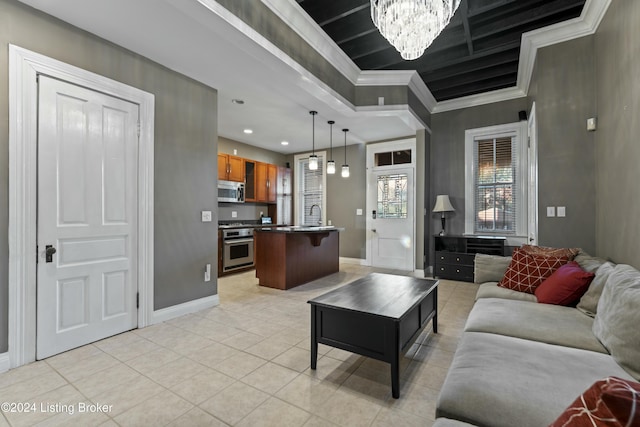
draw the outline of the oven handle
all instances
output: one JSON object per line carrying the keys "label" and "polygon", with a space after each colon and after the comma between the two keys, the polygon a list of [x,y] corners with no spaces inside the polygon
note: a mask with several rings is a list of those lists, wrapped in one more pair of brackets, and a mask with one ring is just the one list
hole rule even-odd
{"label": "oven handle", "polygon": [[224,244],[229,245],[238,244],[251,243],[255,240],[253,238],[250,238],[246,239],[242,239],[228,240],[224,241]]}

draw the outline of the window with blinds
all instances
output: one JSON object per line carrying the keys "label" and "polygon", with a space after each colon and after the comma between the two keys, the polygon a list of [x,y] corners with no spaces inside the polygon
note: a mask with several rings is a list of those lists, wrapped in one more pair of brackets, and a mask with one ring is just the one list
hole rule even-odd
{"label": "window with blinds", "polygon": [[475,174],[474,217],[474,228],[476,233],[487,233],[498,232],[502,234],[516,234],[517,204],[516,181],[517,177],[517,149],[514,144],[515,138],[511,137],[501,137],[499,138],[485,138],[475,140],[474,155]]}
{"label": "window with blinds", "polygon": [[309,170],[309,158],[303,158],[299,159],[298,164],[299,170],[303,172],[298,175],[298,196],[299,210],[298,208],[299,219],[298,223],[304,225],[311,225],[315,226],[320,224],[320,221],[325,221],[322,217],[322,211],[324,192],[323,186],[324,168],[324,156],[317,153],[318,157],[318,170]]}

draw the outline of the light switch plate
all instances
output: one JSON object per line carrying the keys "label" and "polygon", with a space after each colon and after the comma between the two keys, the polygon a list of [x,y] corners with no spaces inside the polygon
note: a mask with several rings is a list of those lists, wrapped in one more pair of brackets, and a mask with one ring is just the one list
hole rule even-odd
{"label": "light switch plate", "polygon": [[231,213],[231,217],[233,218],[237,218],[237,211],[232,211]]}
{"label": "light switch plate", "polygon": [[553,206],[548,206],[547,209],[547,217],[555,217],[556,215],[555,211],[555,207]]}
{"label": "light switch plate", "polygon": [[361,209],[356,209],[356,215],[361,216],[363,215],[363,210]]}
{"label": "light switch plate", "polygon": [[202,222],[211,222],[212,220],[212,212],[210,211],[203,211],[201,212]]}
{"label": "light switch plate", "polygon": [[558,206],[557,209],[557,216],[560,217],[566,217],[566,207],[564,206]]}

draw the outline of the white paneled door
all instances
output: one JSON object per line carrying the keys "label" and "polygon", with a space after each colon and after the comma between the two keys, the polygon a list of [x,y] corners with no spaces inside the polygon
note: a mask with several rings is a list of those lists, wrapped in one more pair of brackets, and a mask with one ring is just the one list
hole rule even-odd
{"label": "white paneled door", "polygon": [[41,75],[39,79],[38,169],[37,262],[37,360],[137,327],[137,207],[138,105],[91,90]]}
{"label": "white paneled door", "polygon": [[368,211],[370,228],[371,250],[371,266],[410,271],[414,269],[414,246],[413,237],[414,233],[413,168],[379,168],[368,174],[369,178]]}

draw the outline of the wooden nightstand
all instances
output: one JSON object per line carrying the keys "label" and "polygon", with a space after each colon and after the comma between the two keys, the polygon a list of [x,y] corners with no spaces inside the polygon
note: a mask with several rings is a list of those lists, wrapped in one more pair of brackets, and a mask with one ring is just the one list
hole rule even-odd
{"label": "wooden nightstand", "polygon": [[434,236],[435,244],[434,277],[445,279],[473,282],[474,276],[474,261],[476,253],[480,253],[504,256],[505,237],[453,236],[438,236]]}

